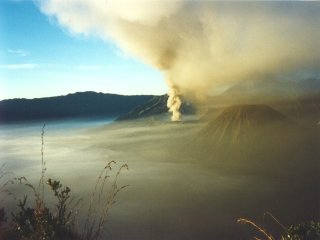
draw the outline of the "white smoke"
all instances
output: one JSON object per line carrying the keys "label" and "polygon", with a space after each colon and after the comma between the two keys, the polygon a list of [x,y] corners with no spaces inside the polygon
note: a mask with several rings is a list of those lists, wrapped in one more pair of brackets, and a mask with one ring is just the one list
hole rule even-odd
{"label": "white smoke", "polygon": [[282,2],[226,2],[169,0],[37,0],[39,5],[43,12],[57,19],[58,23],[75,33],[89,34],[97,35],[109,41],[114,41],[124,50],[152,65],[164,72],[167,77],[169,92],[168,106],[173,115],[171,120],[180,120],[181,96],[203,98],[211,92],[238,82],[263,76],[283,76],[298,73],[310,72],[320,75],[320,49],[318,45],[320,41],[320,3]]}
{"label": "white smoke", "polygon": [[173,113],[172,114],[171,120],[174,121],[179,121],[181,118],[180,108],[182,103],[181,100],[178,90],[176,87],[169,85],[170,90],[168,95],[169,95],[167,103],[167,107],[169,108],[169,112]]}

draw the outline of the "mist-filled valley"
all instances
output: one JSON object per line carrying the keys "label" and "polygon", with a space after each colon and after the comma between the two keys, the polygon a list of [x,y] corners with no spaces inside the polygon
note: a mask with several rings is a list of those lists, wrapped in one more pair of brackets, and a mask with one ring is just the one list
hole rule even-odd
{"label": "mist-filled valley", "polygon": [[[282,231],[281,227],[270,218],[264,217],[265,212],[270,212],[286,226],[304,221],[317,220],[319,216],[319,125],[308,105],[299,105],[310,114],[288,116],[288,106],[276,109],[265,104],[234,104],[203,110],[201,115],[186,115],[181,122],[171,122],[166,114],[135,120],[107,122],[47,122],[44,134],[44,158],[46,166],[46,178],[57,179],[72,189],[73,196],[89,201],[91,192],[100,171],[109,162],[113,160],[119,165],[127,163],[130,170],[120,173],[118,185],[130,185],[120,192],[109,213],[103,236],[113,239],[247,239],[256,234],[255,230],[235,222],[241,217],[251,219],[263,224],[277,237]],[[24,176],[37,186],[41,173],[41,135],[42,123],[1,125],[1,162],[6,163],[6,169],[16,176]],[[1,193],[2,201],[13,210],[16,203],[10,197]],[[25,194],[26,188],[17,185],[17,195]],[[85,204],[80,211],[80,223],[85,215]],[[50,200],[52,193],[47,189],[44,194]]]}
{"label": "mist-filled valley", "polygon": [[109,239],[126,240],[236,240],[240,239],[283,240],[320,240],[320,234],[320,38],[320,3],[304,1],[122,0],[35,0],[31,1],[5,0],[0,3],[4,17],[0,27],[5,39],[0,41],[0,239],[87,240]]}

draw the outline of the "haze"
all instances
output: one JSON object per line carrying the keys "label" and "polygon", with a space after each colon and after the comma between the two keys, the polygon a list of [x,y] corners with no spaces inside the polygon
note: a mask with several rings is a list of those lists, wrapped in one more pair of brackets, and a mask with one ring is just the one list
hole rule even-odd
{"label": "haze", "polygon": [[[162,113],[163,102],[148,102],[130,111],[141,118],[122,121],[103,119],[99,121],[73,120],[47,121],[44,138],[44,156],[46,163],[46,177],[60,180],[72,189],[72,193],[88,202],[97,176],[106,163],[115,160],[119,165],[127,163],[130,171],[121,173],[118,185],[131,185],[120,192],[108,218],[103,237],[122,240],[231,239],[249,239],[257,233],[254,229],[236,223],[237,218],[253,219],[265,225],[277,238],[284,232],[272,219],[263,217],[266,212],[271,212],[285,226],[313,220],[318,221],[320,216],[319,182],[320,132],[320,30],[320,4],[316,2],[264,2],[192,1],[176,0],[170,1],[124,0],[116,1],[92,0],[37,0],[36,3],[42,13],[69,33],[101,38],[107,44],[116,44],[125,53],[144,62],[161,73],[168,88],[168,112]],[[41,122],[0,125],[0,160],[14,176],[25,176],[37,185],[41,172]],[[2,197],[4,205],[13,210],[15,203],[7,197]],[[144,118],[143,113],[148,111],[158,113]],[[23,196],[23,190],[16,186],[15,192]],[[195,111],[185,110],[184,105],[191,106]],[[85,213],[79,213],[81,223]],[[49,202],[53,200],[46,193]]]}

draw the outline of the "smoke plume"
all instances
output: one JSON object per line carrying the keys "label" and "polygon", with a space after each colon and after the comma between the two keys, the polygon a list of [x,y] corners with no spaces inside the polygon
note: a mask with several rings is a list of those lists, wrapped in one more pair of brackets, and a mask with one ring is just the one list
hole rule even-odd
{"label": "smoke plume", "polygon": [[172,86],[169,83],[169,96],[167,102],[167,106],[169,110],[172,114],[171,120],[174,121],[179,121],[181,117],[180,108],[182,103],[179,95],[178,90],[176,87]]}
{"label": "smoke plume", "polygon": [[180,120],[181,96],[197,99],[204,99],[207,95],[242,81],[273,77],[281,80],[292,76],[315,75],[320,76],[320,49],[318,45],[320,41],[320,2],[223,2],[172,0],[168,1],[150,0],[39,0],[38,4],[43,12],[57,20],[59,24],[73,32],[89,35],[97,35],[108,41],[114,41],[125,51],[139,58],[164,72],[169,89],[168,107],[173,115],[171,120]]}

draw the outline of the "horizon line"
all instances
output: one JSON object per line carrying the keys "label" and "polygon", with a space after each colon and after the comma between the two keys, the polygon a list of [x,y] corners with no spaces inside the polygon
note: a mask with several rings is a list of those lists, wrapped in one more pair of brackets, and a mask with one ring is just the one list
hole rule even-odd
{"label": "horizon line", "polygon": [[64,97],[70,95],[85,93],[106,94],[105,95],[109,94],[110,95],[127,96],[161,96],[166,94],[168,93],[159,94],[161,95],[155,94],[123,94],[119,93],[101,92],[93,91],[87,90],[89,91],[78,91],[70,93],[58,95],[45,96],[41,97],[27,98],[29,97],[22,97],[4,98],[0,98],[0,103],[1,101],[12,100],[27,100],[42,99],[47,98]]}

